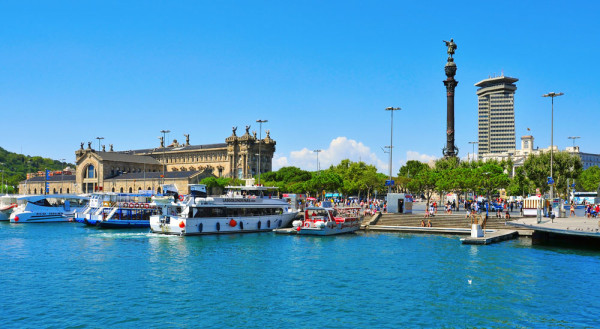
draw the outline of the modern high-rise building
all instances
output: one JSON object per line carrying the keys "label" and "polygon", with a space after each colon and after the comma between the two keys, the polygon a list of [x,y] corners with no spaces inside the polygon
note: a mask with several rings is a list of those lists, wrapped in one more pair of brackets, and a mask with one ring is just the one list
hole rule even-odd
{"label": "modern high-rise building", "polygon": [[517,88],[514,83],[519,79],[503,76],[483,80],[475,84],[477,88],[478,102],[478,152],[480,159],[484,154],[491,153],[501,153],[510,150],[516,149],[515,128],[514,101],[514,94]]}

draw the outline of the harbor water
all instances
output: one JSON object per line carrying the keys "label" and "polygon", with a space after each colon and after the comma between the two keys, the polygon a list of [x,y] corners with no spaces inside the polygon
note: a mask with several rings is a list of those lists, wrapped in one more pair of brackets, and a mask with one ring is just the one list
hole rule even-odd
{"label": "harbor water", "polygon": [[360,233],[351,235],[327,237],[288,236],[269,233],[185,237],[156,235],[143,230],[100,230],[71,223],[41,224],[18,224],[0,223],[0,299],[3,303],[0,328],[91,328],[106,327],[129,328],[211,327],[218,328],[306,328],[375,327],[380,328],[427,327],[597,327],[600,307],[600,250],[531,246],[530,240],[523,238],[487,246],[462,245],[457,236]]}

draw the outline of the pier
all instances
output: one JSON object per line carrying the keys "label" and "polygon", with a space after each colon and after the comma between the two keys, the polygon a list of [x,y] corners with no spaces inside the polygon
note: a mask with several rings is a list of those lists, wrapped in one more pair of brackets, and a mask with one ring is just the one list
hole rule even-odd
{"label": "pier", "polygon": [[[406,233],[429,234],[466,235],[471,235],[471,220],[465,217],[465,213],[461,212],[450,214],[440,212],[433,217],[425,218],[423,213],[407,214],[377,214],[373,216],[365,217],[361,229],[365,231]],[[516,238],[520,236],[531,236],[533,232],[532,229],[525,227],[520,228],[508,226],[508,221],[503,218],[498,218],[494,215],[488,218],[484,231],[484,237],[466,237],[461,239],[463,244],[468,244],[485,245]],[[433,227],[421,227],[421,221],[431,221]],[[516,220],[523,220],[520,217]]]}
{"label": "pier", "polygon": [[544,218],[538,223],[537,218],[522,218],[509,222],[508,225],[517,229],[527,229],[533,231],[532,239],[534,243],[543,243],[553,238],[580,241],[589,241],[596,244],[600,244],[600,220],[597,218],[575,217],[569,217],[565,218],[558,218],[552,219],[548,218]]}

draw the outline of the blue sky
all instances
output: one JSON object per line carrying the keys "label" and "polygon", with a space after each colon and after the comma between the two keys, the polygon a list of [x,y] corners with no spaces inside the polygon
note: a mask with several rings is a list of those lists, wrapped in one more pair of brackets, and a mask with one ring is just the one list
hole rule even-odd
{"label": "blue sky", "polygon": [[581,136],[577,143],[584,152],[600,153],[599,110],[600,5],[593,1],[502,1],[409,2],[393,1],[63,1],[5,1],[0,4],[0,106],[4,125],[0,133],[0,146],[12,151],[72,161],[79,144],[103,136],[105,144],[114,144],[116,151],[158,146],[160,130],[171,129],[170,139],[184,140],[183,134],[188,133],[192,144],[222,143],[234,126],[252,125],[252,130],[258,130],[257,119],[270,120],[263,126],[278,143],[274,166],[294,165],[309,170],[316,169],[315,149],[323,149],[318,158],[324,168],[345,158],[367,161],[387,173],[388,156],[381,149],[390,139],[390,113],[384,110],[387,106],[402,107],[394,116],[394,174],[406,160],[439,158],[445,142],[446,105],[443,68],[447,57],[443,41],[453,38],[457,44],[456,143],[463,158],[472,150],[468,142],[477,140],[477,100],[475,83],[490,76],[502,74],[518,78],[515,100],[517,143],[530,127],[537,146],[546,147],[550,145],[550,100],[540,96],[551,91],[566,93],[555,101],[554,141],[561,149],[572,144],[567,136]]}

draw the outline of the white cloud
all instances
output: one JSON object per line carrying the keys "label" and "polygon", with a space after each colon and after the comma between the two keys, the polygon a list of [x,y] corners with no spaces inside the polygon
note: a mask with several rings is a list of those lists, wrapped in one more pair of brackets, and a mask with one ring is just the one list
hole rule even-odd
{"label": "white cloud", "polygon": [[[388,162],[379,158],[378,156],[362,143],[345,137],[337,137],[330,142],[329,147],[318,152],[318,161],[321,169],[325,169],[332,165],[338,165],[342,159],[349,159],[356,162],[361,161],[376,166],[380,172],[386,172],[388,169]],[[317,169],[317,152],[306,148],[300,150],[290,152],[289,158],[281,155],[275,155],[273,161],[273,169],[276,170],[286,165],[298,167],[305,170],[313,171]]]}
{"label": "white cloud", "polygon": [[421,162],[428,163],[432,160],[435,160],[439,158],[437,157],[432,155],[422,154],[416,151],[407,151],[406,154],[406,160],[404,163],[406,163],[406,161],[412,160],[417,160]]}

